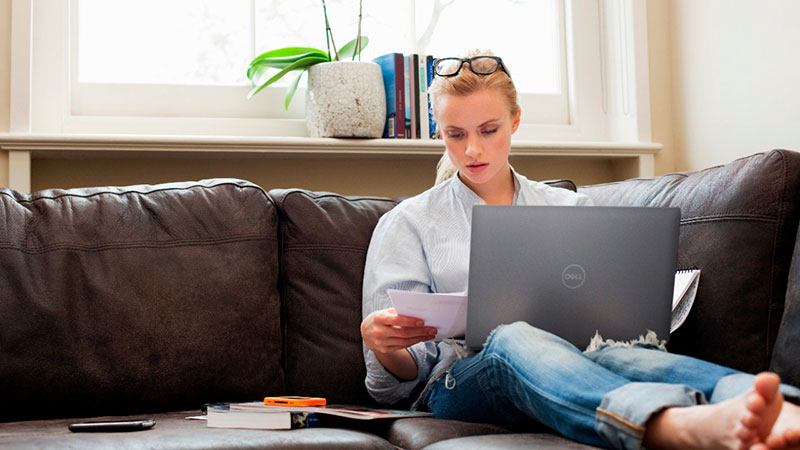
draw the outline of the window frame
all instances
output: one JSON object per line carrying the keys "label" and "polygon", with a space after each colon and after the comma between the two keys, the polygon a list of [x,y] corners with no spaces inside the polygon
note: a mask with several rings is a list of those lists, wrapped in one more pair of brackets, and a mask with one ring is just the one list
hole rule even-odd
{"label": "window frame", "polygon": [[[78,86],[71,68],[74,55],[71,48],[78,35],[74,31],[78,0],[51,3],[40,0],[12,0],[12,8],[30,11],[30,30],[27,36],[23,27],[12,27],[12,53],[29,52],[30,66],[12,65],[12,85],[25,87],[19,80],[30,79],[28,91],[22,93],[23,101],[12,101],[12,105],[28,104],[27,119],[24,106],[11,107],[13,130],[43,133],[165,134],[204,135],[307,136],[303,116],[303,92],[299,89],[288,113],[283,111],[284,87],[269,88],[251,100],[244,100],[248,87],[220,87],[210,94],[200,86],[150,86],[143,91],[134,86],[97,84],[94,91],[83,91],[84,86]],[[529,104],[546,99],[521,95],[524,119],[515,137],[519,141],[607,141],[650,142],[649,103],[649,77],[647,63],[646,6],[644,0],[618,1],[558,0],[563,18],[562,41],[565,48],[562,87],[568,98],[564,104],[565,123],[544,123]],[[162,98],[157,115],[144,115],[141,110],[113,114],[113,110],[86,106],[81,99],[111,92],[132,98]],[[170,95],[191,99],[202,98],[191,116],[169,109]],[[241,110],[225,109],[206,101],[209,95],[217,98],[234,99]],[[153,96],[153,89],[162,95]]]}

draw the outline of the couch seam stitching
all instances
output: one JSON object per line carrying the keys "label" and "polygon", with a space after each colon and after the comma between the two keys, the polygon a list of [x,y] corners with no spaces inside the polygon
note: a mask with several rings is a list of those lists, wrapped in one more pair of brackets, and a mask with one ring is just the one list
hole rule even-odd
{"label": "couch seam stitching", "polygon": [[174,241],[142,241],[126,243],[113,243],[97,245],[85,245],[77,243],[61,243],[35,248],[29,248],[12,244],[0,243],[0,250],[16,250],[30,254],[43,254],[51,251],[64,250],[93,251],[103,251],[121,249],[148,248],[165,248],[180,247],[198,245],[214,245],[223,243],[227,243],[269,239],[270,234],[254,234],[220,238],[202,239],[190,239]]}
{"label": "couch seam stitching", "polygon": [[721,214],[717,215],[701,216],[685,218],[681,219],[680,223],[685,224],[716,221],[729,220],[754,220],[763,222],[774,223],[778,221],[778,218],[764,215],[746,214]]}
{"label": "couch seam stitching", "polygon": [[62,194],[50,197],[44,196],[28,199],[18,199],[6,191],[0,191],[0,195],[4,195],[17,203],[33,203],[42,200],[56,200],[64,198],[89,198],[101,195],[113,195],[119,197],[131,194],[146,195],[157,193],[181,190],[192,190],[197,188],[206,189],[223,186],[233,186],[242,189],[255,189],[262,192],[266,197],[266,192],[257,185],[242,185],[230,182],[224,182],[210,185],[194,184],[188,186],[161,188],[148,191],[126,190],[121,192],[101,191],[85,195],[81,195],[70,193]]}

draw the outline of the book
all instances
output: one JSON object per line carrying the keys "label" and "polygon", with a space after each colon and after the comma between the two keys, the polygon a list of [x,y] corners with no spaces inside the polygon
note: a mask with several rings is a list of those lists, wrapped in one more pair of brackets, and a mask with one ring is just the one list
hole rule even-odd
{"label": "book", "polygon": [[206,420],[207,428],[249,429],[276,430],[319,427],[321,422],[319,415],[314,413],[282,411],[246,408],[237,403],[209,406],[205,415],[190,417],[188,419]]}
{"label": "book", "polygon": [[255,414],[268,413],[288,414],[293,413],[330,415],[344,418],[360,420],[395,419],[417,417],[430,417],[433,413],[416,411],[371,408],[362,406],[346,405],[304,406],[278,406],[266,405],[262,402],[247,402],[245,403],[236,403],[230,405],[231,409],[242,412],[251,412]]}
{"label": "book", "polygon": [[[452,339],[463,339],[466,331],[467,315],[467,296],[466,292],[448,293],[428,293],[390,289],[387,292],[398,314],[422,319],[426,325],[436,327],[438,331],[435,340]],[[670,334],[683,324],[693,305],[699,283],[700,269],[681,269],[676,271],[674,283]]]}
{"label": "book", "polygon": [[287,411],[245,410],[241,410],[223,405],[209,406],[207,410],[207,415],[206,424],[208,428],[228,428],[251,429],[272,430],[287,429],[291,429],[291,413]]}
{"label": "book", "polygon": [[412,70],[411,74],[413,99],[412,100],[412,136],[416,139],[421,139],[421,132],[420,128],[421,120],[420,97],[420,84],[421,80],[418,75],[419,74],[420,58],[418,54],[412,54],[410,57],[412,62],[411,67]]}
{"label": "book", "polygon": [[404,76],[404,90],[405,112],[405,138],[410,139],[415,137],[415,132],[413,122],[414,111],[413,100],[413,93],[414,89],[413,80],[413,74],[414,74],[412,66],[413,62],[410,55],[404,55],[404,68],[403,72]]}
{"label": "book", "polygon": [[387,111],[386,122],[383,135],[384,138],[405,138],[405,99],[404,76],[404,59],[402,54],[398,53],[390,53],[378,57],[372,60],[381,67],[385,90]]}
{"label": "book", "polygon": [[[430,101],[429,93],[426,92],[427,109],[428,115],[429,131],[431,139],[437,139],[437,132],[436,123],[433,116],[432,107]],[[426,59],[427,79],[427,84],[428,90],[433,82],[434,74],[434,68],[433,64],[435,59],[432,55],[427,55]]]}
{"label": "book", "polygon": [[428,96],[428,73],[427,62],[430,56],[426,55],[420,55],[417,69],[418,91],[418,108],[419,130],[419,135],[420,139],[430,139],[429,101]]}

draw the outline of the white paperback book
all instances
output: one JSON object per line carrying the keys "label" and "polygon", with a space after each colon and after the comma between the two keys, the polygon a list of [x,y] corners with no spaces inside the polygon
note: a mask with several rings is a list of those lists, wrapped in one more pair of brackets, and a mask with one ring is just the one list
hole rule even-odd
{"label": "white paperback book", "polygon": [[291,428],[291,413],[287,411],[262,410],[243,410],[232,407],[208,407],[207,412],[207,428],[228,428],[251,429],[274,430]]}

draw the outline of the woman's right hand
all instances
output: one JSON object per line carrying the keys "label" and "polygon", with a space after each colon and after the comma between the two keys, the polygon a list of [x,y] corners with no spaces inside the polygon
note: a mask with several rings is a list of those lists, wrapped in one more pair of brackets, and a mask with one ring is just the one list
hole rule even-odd
{"label": "woman's right hand", "polygon": [[427,327],[421,319],[397,314],[394,308],[389,308],[371,313],[361,322],[361,334],[367,348],[379,355],[385,355],[411,346],[417,343],[429,340],[435,337],[437,329],[433,327]]}

